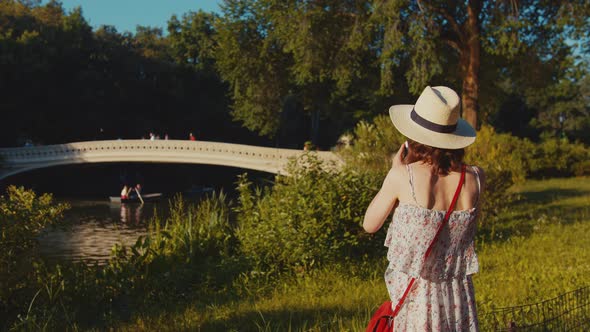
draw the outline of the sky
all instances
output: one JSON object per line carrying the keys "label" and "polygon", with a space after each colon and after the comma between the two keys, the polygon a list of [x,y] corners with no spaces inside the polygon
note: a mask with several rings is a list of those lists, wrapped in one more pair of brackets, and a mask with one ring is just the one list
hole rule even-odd
{"label": "sky", "polygon": [[198,11],[199,9],[210,12],[220,12],[219,5],[222,0],[61,0],[64,8],[68,12],[72,9],[79,6],[82,8],[83,15],[92,27],[96,28],[102,25],[113,25],[120,32],[128,31],[134,33],[137,25],[156,27],[160,27],[166,33],[167,22],[174,13],[180,18],[185,13],[189,11]]}

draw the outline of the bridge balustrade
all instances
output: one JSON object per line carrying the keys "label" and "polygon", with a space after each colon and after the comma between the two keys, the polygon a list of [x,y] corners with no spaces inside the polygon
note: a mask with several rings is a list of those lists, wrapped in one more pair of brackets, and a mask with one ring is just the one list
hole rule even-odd
{"label": "bridge balustrade", "polygon": [[[0,162],[2,166],[0,173],[0,179],[19,173],[34,169],[61,165],[81,163],[116,162],[146,162],[179,163],[209,164],[258,170],[277,174],[283,172],[290,158],[297,157],[304,153],[300,150],[286,149],[217,142],[176,140],[114,140],[108,141],[75,142],[66,144],[0,149]],[[337,164],[342,164],[340,158],[331,152],[315,152],[322,159],[331,161]]]}

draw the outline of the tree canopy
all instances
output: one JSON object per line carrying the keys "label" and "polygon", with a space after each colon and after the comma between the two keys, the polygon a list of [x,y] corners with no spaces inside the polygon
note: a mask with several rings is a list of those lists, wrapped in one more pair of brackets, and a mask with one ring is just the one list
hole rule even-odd
{"label": "tree canopy", "polygon": [[[226,0],[223,7],[223,18],[215,26],[220,32],[218,36],[220,75],[233,86],[234,116],[251,129],[267,136],[279,131],[278,114],[289,96],[296,98],[300,111],[310,115],[312,124],[316,122],[318,114],[337,123],[346,117],[347,111],[362,110],[361,114],[382,113],[384,100],[394,103],[411,102],[428,85],[448,85],[457,90],[462,97],[463,115],[473,126],[498,120],[516,98],[524,106],[509,112],[516,118],[525,121],[519,127],[533,126],[537,131],[551,129],[551,118],[563,107],[569,109],[566,122],[579,124],[566,126],[572,134],[587,114],[588,105],[578,98],[581,79],[587,75],[588,63],[581,60],[588,52],[588,47],[575,50],[570,41],[588,42],[590,4],[584,0],[565,2],[539,1],[455,1],[449,0],[431,1],[384,0],[362,1],[279,1],[265,0],[238,1]],[[514,113],[530,113],[532,108],[533,118]],[[275,85],[272,95],[266,90]]]}
{"label": "tree canopy", "polygon": [[81,7],[66,13],[60,2],[0,0],[0,108],[5,116],[0,132],[3,145],[22,145],[26,139],[45,144],[97,139],[136,138],[146,137],[151,130],[162,137],[167,133],[171,138],[186,139],[191,131],[200,139],[228,141],[250,141],[265,144],[266,141],[252,134],[231,119],[228,109],[227,86],[220,80],[213,66],[212,25],[215,15],[203,12],[187,13],[181,22],[171,17],[169,30],[138,25],[136,33],[120,32],[111,26],[102,26],[93,30],[85,19]]}
{"label": "tree canopy", "polygon": [[567,1],[513,0],[490,1],[346,0],[224,0],[219,14],[196,11],[170,17],[166,30],[139,25],[134,33],[117,31],[113,26],[90,27],[79,7],[67,13],[59,2],[0,0],[0,107],[9,120],[2,122],[0,134],[4,145],[22,144],[24,137],[46,143],[94,139],[107,132],[108,138],[138,138],[152,131],[180,138],[195,130],[202,138],[253,142],[300,148],[307,139],[324,148],[334,144],[338,136],[351,129],[357,121],[385,113],[390,104],[413,103],[426,85],[447,85],[460,92],[464,118],[474,125],[490,124],[503,131],[535,139],[543,135],[559,135],[590,142],[589,80],[590,4],[584,0]]}

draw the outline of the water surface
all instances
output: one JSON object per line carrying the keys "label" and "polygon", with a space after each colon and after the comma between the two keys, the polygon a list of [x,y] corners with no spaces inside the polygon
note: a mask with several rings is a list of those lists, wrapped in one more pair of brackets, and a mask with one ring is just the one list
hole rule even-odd
{"label": "water surface", "polygon": [[110,258],[112,249],[115,244],[131,245],[137,241],[138,237],[147,233],[147,224],[156,214],[162,217],[167,211],[168,199],[164,198],[158,202],[150,202],[145,204],[131,203],[111,203],[106,200],[62,199],[58,199],[58,201],[70,203],[71,209],[65,213],[64,221],[59,225],[47,228],[39,238],[41,255],[53,261],[67,260],[74,261],[85,261],[89,263],[104,263]]}

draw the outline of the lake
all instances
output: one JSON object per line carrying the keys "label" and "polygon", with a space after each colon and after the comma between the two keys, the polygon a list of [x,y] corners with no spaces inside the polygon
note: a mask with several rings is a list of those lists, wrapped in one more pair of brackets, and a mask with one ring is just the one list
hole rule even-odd
{"label": "lake", "polygon": [[72,208],[66,212],[63,222],[59,225],[47,228],[39,237],[40,251],[41,255],[52,261],[69,260],[103,264],[110,258],[111,250],[115,244],[133,245],[138,237],[147,233],[147,225],[156,212],[162,216],[167,211],[168,200],[164,198],[159,202],[142,204],[132,203],[111,203],[105,200],[57,199],[61,202],[68,202]]}
{"label": "lake", "polygon": [[[1,186],[15,185],[33,189],[38,193],[53,193],[56,201],[70,203],[71,209],[65,213],[64,221],[57,226],[47,228],[39,238],[41,254],[50,260],[57,261],[63,260],[82,261],[102,263],[109,259],[112,247],[120,243],[127,245],[133,244],[139,236],[146,234],[148,223],[154,215],[155,210],[162,219],[167,215],[169,199],[179,192],[185,192],[191,188],[211,188],[217,191],[223,190],[230,198],[235,197],[235,184],[238,175],[247,172],[253,181],[267,185],[275,178],[273,174],[230,167],[223,167],[208,165],[160,164],[150,163],[120,163],[116,164],[86,164],[62,166],[36,170],[11,177],[2,182]],[[108,196],[118,196],[124,182],[132,185],[139,182],[143,183],[144,193],[164,193],[164,197],[157,202],[147,202],[143,205],[136,203],[110,203]],[[193,193],[185,199],[196,204],[204,195],[197,193]]]}

